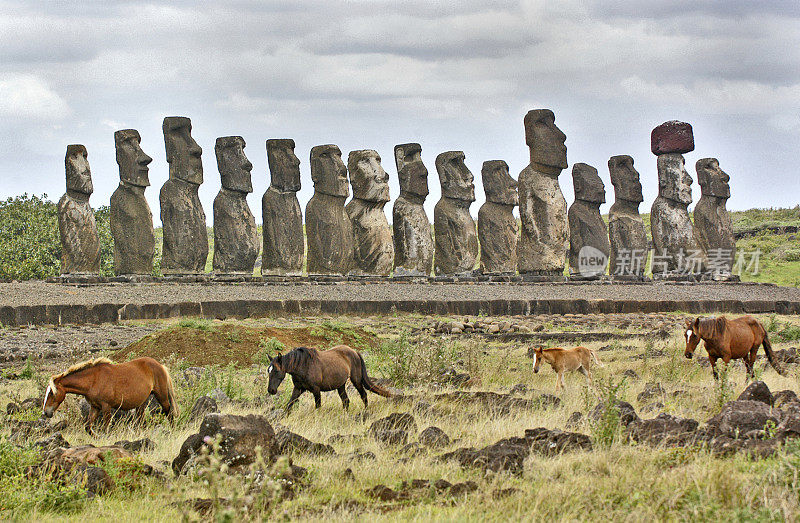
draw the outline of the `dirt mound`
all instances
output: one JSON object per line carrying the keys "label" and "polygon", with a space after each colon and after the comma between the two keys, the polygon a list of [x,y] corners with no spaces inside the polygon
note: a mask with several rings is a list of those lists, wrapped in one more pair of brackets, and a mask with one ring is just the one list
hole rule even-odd
{"label": "dirt mound", "polygon": [[185,321],[176,326],[153,333],[112,354],[111,360],[124,361],[132,357],[148,356],[162,362],[174,357],[194,366],[207,366],[216,364],[246,366],[262,361],[268,355],[273,356],[279,347],[276,340],[288,349],[303,346],[325,349],[340,344],[345,344],[359,350],[377,347],[378,339],[374,334],[357,327],[322,324],[318,326],[298,328],[255,327],[232,323],[214,324],[210,322]]}

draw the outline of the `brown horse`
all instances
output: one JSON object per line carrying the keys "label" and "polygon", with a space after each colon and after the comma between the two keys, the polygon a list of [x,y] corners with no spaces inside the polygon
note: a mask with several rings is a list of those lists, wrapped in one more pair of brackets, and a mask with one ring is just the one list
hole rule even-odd
{"label": "brown horse", "polygon": [[136,409],[139,416],[143,414],[150,395],[153,394],[170,420],[174,421],[179,412],[170,375],[167,368],[151,358],[143,357],[125,363],[115,364],[106,358],[100,358],[83,362],[72,366],[62,373],[51,377],[47,387],[43,404],[43,414],[50,418],[63,401],[68,393],[83,395],[91,407],[85,427],[88,433],[92,434],[91,426],[100,413],[105,424],[109,422],[114,411]]}
{"label": "brown horse", "polygon": [[746,367],[747,377],[753,378],[753,368],[759,346],[763,345],[767,357],[770,363],[779,374],[783,374],[776,364],[769,339],[766,330],[757,320],[750,316],[744,316],[730,321],[724,316],[714,318],[697,318],[693,320],[686,320],[686,342],[685,357],[691,359],[695,350],[701,339],[704,340],[714,378],[718,380],[716,361],[721,358],[726,365],[733,359],[743,359]]}
{"label": "brown horse", "polygon": [[557,374],[556,387],[556,391],[564,387],[563,374],[566,371],[578,371],[585,375],[590,385],[592,383],[591,364],[592,357],[597,365],[602,365],[593,350],[581,346],[568,349],[555,347],[551,348],[538,347],[533,349],[534,365],[534,373],[538,373],[541,361],[546,361],[554,370]]}
{"label": "brown horse", "polygon": [[390,392],[374,384],[368,377],[364,360],[358,352],[346,345],[339,345],[325,351],[319,351],[313,348],[299,347],[283,355],[279,355],[273,358],[268,369],[269,375],[268,393],[272,395],[276,394],[278,387],[287,373],[291,375],[294,386],[287,408],[288,413],[303,392],[309,391],[314,395],[316,409],[321,407],[321,392],[337,390],[341,398],[344,410],[350,406],[345,387],[349,379],[357,390],[366,408],[368,403],[366,390],[385,397],[391,397]]}

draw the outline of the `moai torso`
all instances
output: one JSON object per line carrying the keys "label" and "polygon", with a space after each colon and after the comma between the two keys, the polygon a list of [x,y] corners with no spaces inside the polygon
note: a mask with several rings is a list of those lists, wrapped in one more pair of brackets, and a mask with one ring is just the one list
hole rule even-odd
{"label": "moai torso", "polygon": [[349,193],[347,178],[347,169],[341,158],[341,152],[336,145],[324,145],[311,148],[311,169],[315,190],[314,194],[306,206],[306,232],[308,245],[307,268],[309,274],[328,274],[347,275],[353,268],[353,233],[351,221],[344,207],[344,203]]}
{"label": "moai torso", "polygon": [[201,156],[202,150],[191,136],[191,123],[188,118],[178,117],[165,117],[163,127],[170,177],[161,188],[159,197],[163,230],[163,243],[161,269],[164,274],[194,274],[204,272],[208,253],[208,240],[205,215],[198,194],[199,187],[203,180],[203,173]]}
{"label": "moai torso", "polygon": [[380,164],[380,157],[376,151],[370,150],[351,151],[348,157],[348,169],[353,190],[353,198],[345,208],[353,227],[354,259],[355,269],[359,274],[387,276],[391,273],[394,256],[394,248],[392,238],[392,230],[387,220],[383,209],[389,198],[388,176]]}
{"label": "moai torso", "polygon": [[633,159],[628,155],[612,156],[608,163],[612,183],[615,189],[615,201],[609,212],[609,229],[610,251],[609,271],[612,275],[643,277],[645,270],[649,245],[643,221],[639,213],[639,204],[643,201],[642,188],[639,178],[639,173],[633,168]]}
{"label": "moai torso", "polygon": [[[600,205],[605,202],[605,189],[596,169],[586,164],[576,163],[573,167],[573,182],[576,199],[569,209],[568,214],[570,237],[569,263],[570,269],[570,274],[583,277],[595,277],[605,274],[610,248],[607,227],[600,214]],[[581,260],[582,256],[592,260]],[[605,264],[600,259],[604,258]]]}
{"label": "moai torso", "polygon": [[552,110],[532,110],[525,117],[526,140],[531,152],[531,162],[519,175],[519,196],[521,231],[518,247],[518,262],[519,272],[558,278],[563,272],[568,247],[567,204],[558,182],[560,171],[567,167],[565,136],[555,125]]}
{"label": "moai torso", "polygon": [[400,185],[400,195],[393,206],[394,276],[429,276],[432,269],[434,250],[434,244],[429,220],[423,205],[428,193],[427,170],[421,159],[421,148],[417,143],[395,145],[395,157]]}
{"label": "moai torso", "polygon": [[114,249],[115,271],[117,275],[150,275],[153,270],[153,261],[155,249],[155,241],[151,210],[144,195],[145,189],[149,186],[148,165],[152,160],[140,147],[140,136],[137,130],[129,129],[115,132],[116,154],[120,172],[120,184],[110,198],[110,226],[114,241]]}
{"label": "moai torso", "polygon": [[214,242],[213,271],[220,273],[252,275],[260,247],[259,237],[254,218],[246,199],[247,195],[253,191],[251,177],[252,166],[244,152],[245,142],[241,136],[218,137],[215,147],[218,168],[221,175],[222,187],[214,201],[213,209],[214,215]]}
{"label": "moai torso", "polygon": [[720,169],[717,159],[711,158],[707,158],[696,161],[696,170],[701,189],[701,197],[693,210],[695,239],[705,255],[708,263],[708,269],[717,276],[723,276],[730,275],[734,262],[736,245],[733,233],[731,219],[726,207],[727,200],[730,196],[729,177],[725,172]]}
{"label": "moai torso", "polygon": [[67,187],[67,191],[58,202],[57,213],[62,250],[61,261],[61,274],[98,274],[100,269],[100,243],[94,213],[89,203],[89,197],[93,191],[93,187],[86,149],[83,145],[68,145],[65,159]]}
{"label": "moai torso", "polygon": [[469,211],[470,204],[475,200],[473,176],[464,163],[464,153],[459,151],[451,151],[437,155],[436,164],[442,189],[442,196],[434,209],[435,256],[435,274],[440,275],[452,275],[470,272],[475,269],[478,253],[478,245],[476,225]]}
{"label": "moai torso", "polygon": [[296,193],[301,189],[299,161],[294,152],[295,142],[290,139],[271,139],[266,142],[268,162],[271,174],[271,185],[262,198],[263,234],[262,275],[301,275],[304,253],[303,217]]}
{"label": "moai torso", "polygon": [[518,203],[517,182],[509,175],[507,162],[500,160],[483,162],[482,177],[486,200],[478,211],[478,235],[480,246],[480,262],[481,272],[489,274],[508,273],[515,273],[517,266],[517,245],[518,225],[512,211]]}

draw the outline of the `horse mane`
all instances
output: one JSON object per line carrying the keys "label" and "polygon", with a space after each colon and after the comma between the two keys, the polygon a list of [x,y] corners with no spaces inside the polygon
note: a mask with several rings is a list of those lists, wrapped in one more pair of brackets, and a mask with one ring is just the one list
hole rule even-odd
{"label": "horse mane", "polygon": [[311,362],[318,357],[318,352],[316,349],[308,347],[298,347],[281,356],[281,365],[285,371],[294,371],[307,369]]}
{"label": "horse mane", "polygon": [[52,376],[52,380],[60,379],[66,376],[82,370],[87,368],[102,364],[114,364],[111,360],[105,357],[99,357],[101,358],[92,359],[88,360],[75,364],[71,366],[65,371],[59,374]]}
{"label": "horse mane", "polygon": [[721,316],[716,318],[702,318],[698,323],[698,335],[702,338],[715,338],[718,334],[722,335],[726,326],[727,320],[725,316]]}
{"label": "horse mane", "polygon": [[549,347],[545,348],[543,347],[540,349],[544,352],[545,351],[564,351],[567,350],[561,347]]}

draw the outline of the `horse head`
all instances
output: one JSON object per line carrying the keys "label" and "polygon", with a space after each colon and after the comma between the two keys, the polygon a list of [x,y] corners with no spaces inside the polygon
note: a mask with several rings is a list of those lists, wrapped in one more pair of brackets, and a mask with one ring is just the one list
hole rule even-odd
{"label": "horse head", "polygon": [[685,324],[686,330],[686,342],[685,357],[689,359],[693,358],[693,353],[701,340],[709,340],[722,335],[726,327],[726,320],[724,316],[716,318],[696,318],[693,320],[686,320]]}
{"label": "horse head", "polygon": [[539,371],[540,364],[543,358],[543,353],[544,347],[538,347],[533,349],[533,356],[534,362],[533,369],[534,373],[538,373]]}
{"label": "horse head", "polygon": [[56,378],[51,378],[48,384],[43,403],[43,413],[47,418],[51,418],[56,410],[64,400],[66,395],[66,389],[60,385],[60,379]]}
{"label": "horse head", "polygon": [[272,359],[269,367],[268,368],[269,379],[268,386],[268,393],[271,395],[275,395],[279,386],[284,379],[286,374],[283,365],[282,356],[279,355]]}

